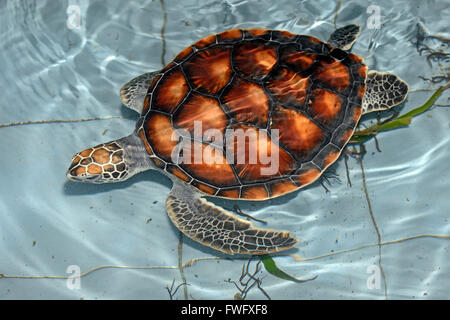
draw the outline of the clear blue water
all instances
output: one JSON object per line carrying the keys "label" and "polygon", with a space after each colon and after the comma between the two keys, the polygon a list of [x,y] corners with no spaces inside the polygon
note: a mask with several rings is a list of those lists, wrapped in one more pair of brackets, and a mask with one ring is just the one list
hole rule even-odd
{"label": "clear blue water", "polygon": [[[121,105],[118,92],[123,83],[142,73],[159,69],[186,46],[209,34],[237,27],[265,27],[312,35],[325,40],[335,28],[354,22],[363,26],[362,34],[352,51],[365,57],[369,68],[396,73],[410,84],[411,90],[436,88],[445,82],[433,83],[420,77],[449,76],[449,60],[427,58],[428,51],[417,52],[424,44],[439,52],[449,52],[448,43],[429,38],[417,45],[418,22],[431,34],[449,39],[450,1],[376,1],[381,15],[379,29],[370,29],[367,23],[373,13],[365,2],[353,1],[163,1],[26,1],[0,1],[0,124],[58,119],[81,119],[113,116],[119,118],[85,122],[37,124],[0,127],[0,275],[0,299],[51,299],[169,299],[166,286],[183,282],[179,267],[179,235],[165,214],[164,203],[170,188],[169,179],[155,172],[146,172],[121,184],[107,185],[78,184],[67,181],[65,172],[74,153],[86,147],[129,135],[138,116]],[[449,235],[450,190],[449,151],[450,108],[437,107],[413,120],[411,127],[380,134],[377,139],[382,152],[378,152],[374,139],[366,143],[367,153],[363,160],[367,193],[366,197],[360,163],[351,157],[348,162],[351,188],[348,183],[343,158],[334,167],[342,183],[333,180],[327,194],[320,183],[285,197],[257,204],[238,203],[247,213],[267,221],[269,227],[289,230],[302,240],[290,253],[311,260],[297,261],[288,254],[276,256],[275,260],[279,267],[293,276],[304,279],[318,276],[314,281],[296,283],[279,279],[262,270],[257,274],[265,291],[274,299],[373,299],[448,298],[450,287],[450,239],[422,237],[389,244],[393,241],[424,234]],[[198,258],[208,258],[185,268],[183,276],[188,284],[177,291],[173,299],[233,299],[237,289],[228,279],[238,281],[245,259],[228,259],[183,237],[181,263]],[[79,289],[72,289],[65,279],[41,278],[45,276],[68,276],[67,267],[77,265],[83,273],[100,266],[146,267],[144,269],[104,268],[82,277]],[[406,112],[424,103],[433,91],[413,91],[400,111]],[[373,266],[380,271],[380,288],[367,285]],[[248,299],[266,298],[256,287],[248,291]],[[448,91],[436,103],[448,105]],[[230,209],[235,203],[223,202]],[[80,28],[75,16],[79,12]]]}

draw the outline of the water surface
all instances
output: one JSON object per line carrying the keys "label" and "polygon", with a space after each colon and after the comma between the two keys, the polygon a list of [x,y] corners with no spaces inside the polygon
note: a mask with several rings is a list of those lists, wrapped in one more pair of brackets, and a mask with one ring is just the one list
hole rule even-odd
{"label": "water surface", "polygon": [[[175,280],[174,288],[185,279],[189,285],[177,291],[173,299],[233,299],[238,289],[227,280],[238,281],[245,259],[229,259],[186,238],[182,239],[180,256],[179,234],[167,217],[163,205],[172,183],[157,172],[145,172],[121,184],[107,185],[78,184],[67,181],[65,172],[74,153],[87,147],[129,135],[138,116],[122,106],[118,94],[119,88],[135,75],[159,69],[185,47],[205,36],[231,28],[265,27],[312,35],[325,40],[334,29],[350,23],[360,24],[364,28],[352,51],[363,56],[370,69],[393,72],[408,82],[411,90],[436,88],[445,82],[436,83],[449,72],[448,42],[435,38],[424,38],[426,34],[449,38],[448,17],[450,13],[448,1],[377,1],[381,25],[374,29],[366,23],[374,14],[363,1],[127,1],[30,1],[0,1],[0,64],[2,72],[0,79],[0,123],[62,119],[116,118],[98,121],[7,126],[0,129],[1,167],[0,194],[0,273],[6,276],[68,276],[67,267],[74,265],[84,272],[100,266],[148,267],[144,269],[104,268],[81,278],[81,288],[72,290],[65,279],[0,278],[0,298],[5,299],[67,299],[170,299],[166,288]],[[303,258],[326,257],[299,262],[289,255],[275,256],[276,263],[289,274],[304,279],[318,276],[315,280],[300,284],[279,279],[262,270],[257,274],[265,291],[274,299],[376,299],[447,298],[450,287],[449,240],[429,236],[381,246],[377,244],[425,234],[450,235],[449,216],[450,200],[445,191],[450,189],[449,152],[450,108],[437,107],[414,120],[409,128],[383,133],[378,136],[379,153],[374,139],[365,144],[367,151],[362,163],[352,158],[348,159],[349,185],[343,158],[333,166],[341,182],[331,178],[328,192],[318,183],[286,197],[260,203],[238,203],[242,209],[257,218],[268,221],[268,227],[291,230],[302,242],[288,253]],[[406,112],[424,103],[432,91],[413,91],[399,111]],[[206,258],[185,269],[182,276],[177,265],[198,258]],[[257,287],[248,292],[247,298],[267,298]],[[374,273],[380,273],[379,288],[367,279]],[[438,104],[448,104],[448,91],[439,99]],[[233,208],[234,202],[221,202],[226,208]],[[79,28],[73,8],[80,18]],[[255,260],[249,270],[255,270]]]}

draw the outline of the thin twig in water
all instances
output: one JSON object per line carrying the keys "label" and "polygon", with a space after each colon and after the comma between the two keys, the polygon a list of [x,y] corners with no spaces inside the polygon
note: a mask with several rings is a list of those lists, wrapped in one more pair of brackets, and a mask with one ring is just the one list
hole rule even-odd
{"label": "thin twig in water", "polygon": [[165,60],[166,49],[165,30],[167,22],[167,14],[165,6],[164,0],[160,0],[161,10],[162,8],[163,14],[163,23],[161,29],[162,50],[161,57],[161,63],[163,67],[166,65]]}
{"label": "thin twig in water", "polygon": [[339,176],[337,173],[334,169],[327,169],[321,177],[320,183],[324,189],[325,189],[326,193],[330,193],[329,189],[325,186],[325,183],[329,185],[331,187],[332,185],[331,178],[339,183],[341,183],[341,179],[340,181]]}
{"label": "thin twig in water", "polygon": [[448,76],[434,76],[430,79],[431,78],[427,78],[423,76],[421,76],[419,75],[418,77],[425,81],[428,81],[434,84],[441,83],[439,82],[446,81],[450,81],[450,74],[446,75]]}
{"label": "thin twig in water", "polygon": [[[181,276],[182,283],[187,283],[186,280],[184,273],[184,270],[182,260],[182,255],[183,239],[183,235],[181,231],[179,232],[178,251],[177,249],[178,255],[178,267],[180,274],[180,278]],[[186,285],[183,289],[184,295],[184,299],[187,300],[188,298],[188,293]]]}
{"label": "thin twig in water", "polygon": [[363,162],[363,157],[366,152],[364,144],[360,144],[361,151],[360,149],[361,156],[358,161],[360,165],[362,176],[363,188],[368,206],[369,211],[371,219],[377,235],[378,251],[378,266],[380,270],[383,280],[384,285],[385,297],[387,300],[387,289],[386,278],[384,270],[381,263],[382,259],[381,250],[381,235],[374,216],[372,205],[370,199],[368,190],[366,182],[365,172]]}
{"label": "thin twig in water", "polygon": [[378,152],[382,152],[380,148],[378,140],[376,136],[373,137],[375,142],[375,146]]}
{"label": "thin twig in water", "polygon": [[344,162],[346,170],[346,173],[348,185],[350,187],[352,187],[352,185],[349,172],[348,161],[348,156],[347,152],[344,152]]}
{"label": "thin twig in water", "polygon": [[181,286],[187,286],[187,283],[183,282],[178,285],[177,286],[173,292],[173,287],[175,283],[175,279],[173,279],[170,289],[168,286],[165,287],[168,292],[170,300],[173,300],[173,298],[178,290]]}
{"label": "thin twig in water", "polygon": [[268,223],[264,220],[252,217],[251,215],[245,213],[240,209],[238,205],[234,205],[233,210],[233,212],[241,216],[243,216],[258,222],[265,224],[267,224]]}
{"label": "thin twig in water", "polygon": [[329,189],[325,186],[324,179],[322,179],[324,178],[320,179],[320,183],[321,185],[325,190],[326,194],[330,193]]}
{"label": "thin twig in water", "polygon": [[225,282],[231,283],[235,285],[235,286],[239,292],[234,296],[236,300],[245,300],[249,291],[256,285],[259,290],[267,297],[270,301],[271,299],[267,292],[262,288],[261,283],[262,285],[262,279],[255,277],[261,270],[261,261],[258,262],[253,273],[249,273],[249,268],[252,258],[251,256],[247,263],[243,264],[241,275],[239,279],[239,284],[231,279],[225,280]]}

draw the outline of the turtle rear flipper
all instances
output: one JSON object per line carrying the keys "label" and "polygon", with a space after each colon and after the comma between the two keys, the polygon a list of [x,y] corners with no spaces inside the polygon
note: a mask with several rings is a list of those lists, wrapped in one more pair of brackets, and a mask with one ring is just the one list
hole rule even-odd
{"label": "turtle rear flipper", "polygon": [[149,72],[136,77],[131,80],[121,87],[120,92],[120,97],[124,105],[133,110],[141,114],[144,102],[145,97],[148,89],[151,83],[155,76],[159,74],[159,72]]}
{"label": "turtle rear flipper", "polygon": [[177,228],[190,238],[212,248],[228,254],[244,254],[257,255],[286,250],[294,246],[299,241],[288,232],[271,230],[253,227],[251,223],[242,219],[236,217],[227,211],[202,198],[200,194],[178,181],[174,181],[174,185],[166,201],[166,209],[170,218]]}
{"label": "turtle rear flipper", "polygon": [[328,43],[334,47],[347,51],[350,50],[360,33],[361,29],[359,25],[351,24],[353,25],[348,25],[334,31],[330,36]]}
{"label": "turtle rear flipper", "polygon": [[374,71],[369,71],[366,80],[366,89],[363,101],[363,114],[369,113],[375,111],[385,110],[393,107],[401,103],[406,99],[408,92],[408,84],[397,76],[391,73]]}

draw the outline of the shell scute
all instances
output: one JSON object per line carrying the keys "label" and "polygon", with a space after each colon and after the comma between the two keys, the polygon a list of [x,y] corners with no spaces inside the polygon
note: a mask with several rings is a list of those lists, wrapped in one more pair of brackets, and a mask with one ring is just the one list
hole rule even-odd
{"label": "shell scute", "polygon": [[272,197],[275,197],[283,195],[298,189],[300,187],[299,186],[289,179],[284,179],[286,180],[283,180],[271,182],[267,184],[270,191]]}
{"label": "shell scute", "polygon": [[253,186],[244,187],[242,191],[242,197],[243,199],[254,200],[263,200],[268,198],[269,196],[267,191],[263,185],[255,186],[257,185]]}
{"label": "shell scute", "polygon": [[277,61],[277,56],[275,47],[260,41],[253,41],[249,42],[244,42],[236,47],[233,54],[233,63],[237,71],[244,77],[256,80],[260,80],[267,76]]}
{"label": "shell scute", "polygon": [[195,178],[210,185],[222,187],[227,186],[234,186],[239,185],[231,166],[226,160],[223,150],[215,148],[211,145],[207,145],[203,143],[200,143],[196,146],[192,146],[191,150],[195,150],[194,148],[199,148],[200,152],[191,152],[190,159],[178,165]]}
{"label": "shell scute", "polygon": [[155,88],[154,95],[154,102],[151,109],[154,109],[169,113],[173,112],[178,105],[185,97],[189,91],[189,87],[187,82],[182,72],[179,68],[177,68],[172,70],[168,73],[164,75],[160,81],[159,85]]}
{"label": "shell scute", "polygon": [[193,44],[193,46],[197,48],[197,49],[201,49],[211,45],[212,44],[216,43],[216,35],[212,34],[214,35],[210,35],[200,40]]}
{"label": "shell scute", "polygon": [[213,187],[205,184],[198,181],[194,181],[192,184],[193,186],[206,193],[206,194],[213,195],[217,192],[218,188]]}
{"label": "shell scute", "polygon": [[148,155],[153,155],[153,152],[150,146],[146,137],[143,129],[140,129],[138,132],[139,137],[140,137],[144,144],[146,151]]}
{"label": "shell scute", "polygon": [[258,39],[269,40],[271,37],[271,30],[269,29],[258,28],[255,28],[251,29],[246,29],[244,32],[245,39]]}
{"label": "shell scute", "polygon": [[322,144],[326,137],[325,132],[316,124],[304,114],[297,110],[282,108],[284,107],[276,106],[272,116],[272,129],[279,129],[279,138],[280,144],[287,148],[298,159],[308,159],[315,154]]}
{"label": "shell scute", "polygon": [[221,99],[223,105],[238,122],[243,122],[255,125],[261,127],[265,127],[268,121],[269,107],[269,100],[267,95],[262,87],[252,82],[250,82],[240,78],[236,78],[224,94]]}
{"label": "shell scute", "polygon": [[217,196],[227,198],[235,199],[239,199],[240,196],[240,192],[239,188],[223,188],[218,192]]}
{"label": "shell scute", "polygon": [[180,62],[184,60],[190,55],[194,52],[193,48],[190,46],[182,50],[174,59],[175,62]]}
{"label": "shell scute", "polygon": [[276,144],[272,140],[268,133],[263,130],[258,130],[252,127],[239,124],[233,126],[233,136],[227,137],[227,153],[233,154],[233,164],[240,181],[244,183],[250,183],[259,181],[263,181],[269,178],[280,177],[287,175],[296,168],[296,164],[293,158]]}
{"label": "shell scute", "polygon": [[281,63],[283,63],[297,72],[303,72],[310,68],[316,60],[318,56],[317,54],[309,52],[299,51],[296,45],[289,45],[284,48],[281,52],[280,59]]}
{"label": "shell scute", "polygon": [[216,94],[229,82],[232,74],[230,57],[231,59],[231,48],[227,47],[212,47],[199,52],[184,64],[184,69],[195,90],[197,90],[207,94]]}
{"label": "shell scute", "polygon": [[317,167],[321,168],[322,171],[326,169],[329,166],[336,161],[339,156],[342,150],[338,148],[332,144],[327,144],[324,148],[320,150],[320,152],[316,155],[312,161]]}
{"label": "shell scute", "polygon": [[274,41],[282,43],[295,41],[294,40],[296,39],[297,35],[286,31],[278,30],[273,30],[272,33],[271,40]]}
{"label": "shell scute", "polygon": [[170,118],[168,116],[158,113],[151,113],[145,124],[145,131],[148,138],[149,142],[152,147],[154,152],[161,158],[167,161],[171,161],[172,156],[172,152],[178,142],[173,139],[175,129],[172,127]]}
{"label": "shell scute", "polygon": [[296,42],[300,47],[300,50],[308,52],[320,53],[325,55],[329,53],[329,49],[328,45],[324,43],[315,37],[301,35],[297,37]]}
{"label": "shell scute", "polygon": [[320,176],[321,172],[317,167],[310,162],[301,166],[301,168],[297,171],[293,177],[294,180],[301,186],[305,186],[312,183],[313,182]]}
{"label": "shell scute", "polygon": [[223,43],[234,42],[234,41],[242,39],[243,35],[243,33],[241,29],[231,29],[233,30],[228,30],[224,32],[217,34],[217,39],[219,43]]}
{"label": "shell scute", "polygon": [[179,166],[169,164],[166,169],[166,170],[174,175],[185,182],[190,182],[191,178],[178,167]]}
{"label": "shell scute", "polygon": [[348,68],[342,63],[331,58],[328,57],[321,60],[315,74],[315,78],[324,83],[329,88],[341,91],[347,89],[350,84],[350,76]]}
{"label": "shell scute", "polygon": [[210,98],[197,93],[194,93],[188,97],[183,106],[173,117],[173,123],[175,127],[187,129],[192,134],[194,134],[195,121],[200,122],[197,124],[201,129],[202,137],[206,130],[213,129],[219,130],[223,135],[228,122],[228,121],[226,116],[216,99]]}
{"label": "shell scute", "polygon": [[327,125],[334,121],[339,115],[342,108],[343,99],[335,93],[321,88],[318,88],[314,90],[313,89],[312,93],[309,107],[313,116],[313,118],[319,121],[325,125]]}
{"label": "shell scute", "polygon": [[301,106],[304,104],[307,90],[310,84],[309,78],[301,75],[287,68],[278,68],[271,78],[266,84],[267,87],[277,102],[284,104],[290,104],[296,106]]}

